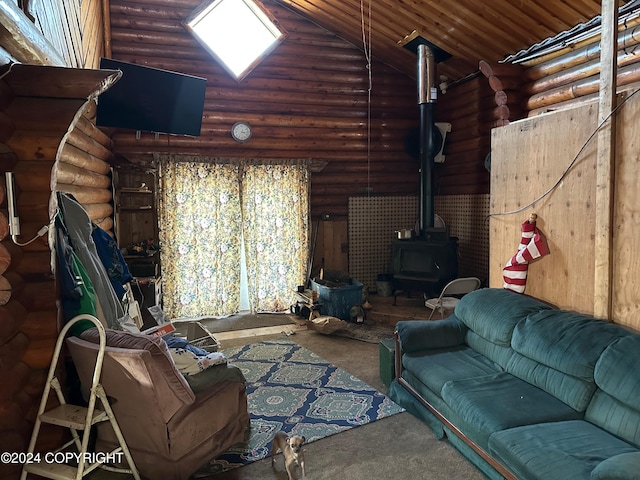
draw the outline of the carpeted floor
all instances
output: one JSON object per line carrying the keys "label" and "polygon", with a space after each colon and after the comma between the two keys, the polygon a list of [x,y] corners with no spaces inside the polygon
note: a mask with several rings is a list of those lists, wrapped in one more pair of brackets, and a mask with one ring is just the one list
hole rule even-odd
{"label": "carpeted floor", "polygon": [[[438,440],[426,425],[406,411],[395,415],[312,442],[306,447],[305,454],[307,480],[388,480],[392,479],[423,480],[484,480],[484,476],[445,440]],[[379,377],[378,344],[322,334],[312,331],[302,331],[289,338],[329,362],[342,368],[378,390],[386,393],[386,388]],[[279,454],[276,469],[272,468],[270,459],[266,458],[245,466],[210,476],[206,480],[288,480]],[[266,337],[255,337],[225,341],[221,347],[225,349],[265,340],[283,338],[280,334]],[[128,480],[132,476],[103,471],[98,469],[87,476],[91,480]]]}
{"label": "carpeted floor", "polygon": [[404,410],[382,393],[337,366],[330,364],[314,353],[287,339],[261,342],[224,350],[229,362],[240,368],[246,376],[249,411],[251,415],[251,432],[247,441],[234,447],[230,451],[207,464],[194,475],[196,479],[208,477],[212,474],[242,466],[264,458],[268,455],[272,439],[276,432],[282,430],[288,434],[304,436],[307,444],[323,438],[397,414]]}
{"label": "carpeted floor", "polygon": [[[445,440],[438,440],[426,425],[406,411],[311,443],[305,449],[307,480],[388,480],[392,479],[423,480],[481,480],[486,477],[467,461]],[[386,387],[380,379],[377,344],[328,335],[323,335],[313,331],[303,331],[290,338],[333,364],[337,365],[378,390],[386,393]],[[257,461],[246,466],[211,476],[206,480],[288,480],[280,454],[274,471],[269,458]],[[242,339],[224,344],[225,348],[243,344]],[[273,339],[278,336],[252,338],[245,341],[257,341]]]}

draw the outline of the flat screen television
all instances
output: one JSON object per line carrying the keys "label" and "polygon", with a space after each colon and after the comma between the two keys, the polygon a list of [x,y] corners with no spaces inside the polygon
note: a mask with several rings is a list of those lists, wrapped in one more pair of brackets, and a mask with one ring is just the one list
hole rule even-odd
{"label": "flat screen television", "polygon": [[98,98],[96,122],[98,126],[122,128],[151,132],[199,136],[201,128],[206,86],[206,79],[185,74],[104,58],[100,59],[100,69],[121,70],[124,75]]}

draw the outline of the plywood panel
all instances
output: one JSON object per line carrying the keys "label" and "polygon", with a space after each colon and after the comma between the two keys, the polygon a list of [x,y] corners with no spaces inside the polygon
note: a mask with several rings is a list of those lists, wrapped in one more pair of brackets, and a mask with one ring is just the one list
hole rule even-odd
{"label": "plywood panel", "polygon": [[[502,267],[516,251],[520,240],[521,225],[533,212],[538,215],[538,227],[546,234],[551,254],[530,264],[526,293],[554,304],[559,307],[572,309],[589,314],[593,312],[594,254],[594,217],[596,144],[590,141],[564,178],[559,181],[596,127],[597,109],[593,104],[571,110],[549,114],[517,122],[492,131],[491,217],[490,222],[490,287],[502,287]],[[543,199],[535,201],[557,182],[557,186]],[[504,214],[523,208],[520,213]]]}
{"label": "plywood panel", "polygon": [[613,232],[613,279],[612,284],[613,294],[612,317],[614,321],[631,327],[640,331],[640,272],[637,267],[640,262],[640,251],[638,247],[638,232],[640,232],[640,193],[638,189],[638,172],[640,168],[640,121],[640,92],[620,109],[617,124],[616,162]]}

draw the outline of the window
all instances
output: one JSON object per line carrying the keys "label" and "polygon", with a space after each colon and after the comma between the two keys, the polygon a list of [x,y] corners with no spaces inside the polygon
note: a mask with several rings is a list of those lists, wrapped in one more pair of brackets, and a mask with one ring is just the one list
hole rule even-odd
{"label": "window", "polygon": [[275,21],[261,4],[254,0],[214,0],[213,2],[202,4],[185,22],[185,26],[195,37],[225,68],[235,79],[241,80],[286,37],[286,33],[275,25]]}

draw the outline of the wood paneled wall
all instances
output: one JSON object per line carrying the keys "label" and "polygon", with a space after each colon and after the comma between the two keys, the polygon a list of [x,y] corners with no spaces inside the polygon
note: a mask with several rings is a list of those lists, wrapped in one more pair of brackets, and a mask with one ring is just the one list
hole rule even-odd
{"label": "wood paneled wall", "polygon": [[99,68],[99,58],[104,55],[104,31],[103,0],[66,0],[62,1],[40,0],[31,0],[28,2],[24,2],[27,6],[29,14],[34,20],[36,26],[44,35],[57,51],[63,56],[67,66],[78,68]]}
{"label": "wood paneled wall", "polygon": [[[591,104],[534,117],[494,130],[492,140],[491,220],[490,225],[490,286],[502,287],[502,268],[517,250],[521,235],[521,225],[533,212],[538,215],[537,225],[546,236],[551,253],[529,265],[526,293],[561,307],[593,315],[596,255],[594,244],[596,217],[595,203],[596,185],[596,144],[591,141],[578,157],[580,151],[597,127],[597,105]],[[613,272],[611,297],[612,313],[610,320],[640,330],[639,310],[640,300],[640,274],[636,268],[638,245],[638,222],[636,213],[640,208],[640,198],[637,193],[637,174],[638,170],[637,139],[640,134],[640,93],[636,93],[616,114],[616,173],[612,186],[614,193],[612,257]],[[619,96],[619,103],[633,92],[629,91]],[[517,214],[501,215],[520,208],[525,209]],[[575,159],[575,163],[563,179],[563,173]],[[554,186],[550,194],[543,198],[539,197]]]}

